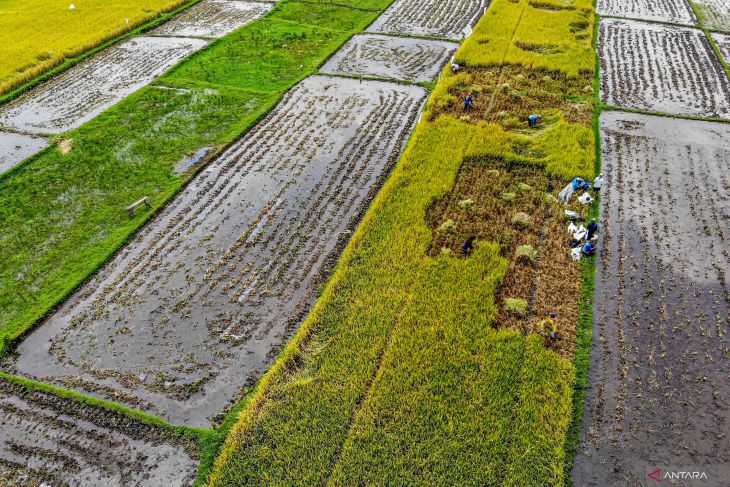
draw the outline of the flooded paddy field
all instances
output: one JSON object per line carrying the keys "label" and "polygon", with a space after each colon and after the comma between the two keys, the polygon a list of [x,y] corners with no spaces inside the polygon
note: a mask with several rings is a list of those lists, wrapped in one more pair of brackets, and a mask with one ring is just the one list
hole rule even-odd
{"label": "flooded paddy field", "polygon": [[0,485],[9,486],[97,487],[101,485],[116,486],[180,487],[191,485],[197,473],[198,457],[197,446],[184,440],[177,440],[162,429],[135,421],[120,413],[91,406],[38,391],[31,391],[0,378]]}
{"label": "flooded paddy field", "polygon": [[617,17],[622,17],[696,25],[697,23],[696,17],[687,0],[598,0],[597,5],[596,12],[601,15],[605,15]]}
{"label": "flooded paddy field", "polygon": [[4,132],[0,131],[0,174],[8,170],[27,158],[40,151],[48,145],[48,140],[41,137],[35,137],[9,132]]}
{"label": "flooded paddy field", "polygon": [[489,4],[489,0],[397,0],[368,28],[368,32],[428,36],[458,39],[464,38],[470,34],[472,27],[481,16]]}
{"label": "flooded paddy field", "polygon": [[242,388],[258,378],[293,332],[317,296],[317,290],[360,217],[398,157],[426,98],[425,88],[383,82],[314,76],[298,84],[269,116],[194,179],[181,194],[89,283],[81,288],[60,310],[19,345],[9,367],[13,372],[120,402],[159,416],[171,422],[209,427],[212,418],[226,409]]}
{"label": "flooded paddy field", "polygon": [[730,31],[730,3],[726,0],[694,0],[694,3],[701,14],[703,18],[703,22],[706,27],[713,29],[725,31]]}
{"label": "flooded paddy field", "polygon": [[601,72],[601,98],[606,103],[617,106],[683,115],[730,118],[730,80],[702,30],[696,29],[615,19],[602,19],[599,26],[598,44]]}
{"label": "flooded paddy field", "polygon": [[328,61],[320,70],[325,73],[372,76],[417,82],[433,81],[456,50],[459,45],[452,42],[365,34],[355,36],[333,56]]}
{"label": "flooded paddy field", "polygon": [[593,339],[581,445],[573,472],[575,485],[644,485],[647,473],[661,467],[699,467],[709,475],[704,485],[723,485],[730,476],[730,450],[726,433],[730,419],[730,382],[730,339],[728,326],[730,315],[730,260],[726,243],[730,237],[730,175],[727,170],[730,160],[730,125],[605,111],[600,120],[603,143],[603,170],[609,182],[602,193],[601,222],[593,314]]}
{"label": "flooded paddy field", "polygon": [[730,63],[730,35],[726,34],[713,33],[712,36],[714,40],[726,62]]}
{"label": "flooded paddy field", "polygon": [[274,3],[252,2],[233,0],[205,0],[178,15],[173,19],[154,30],[150,34],[154,35],[194,37],[219,38],[260,17],[273,8]]}
{"label": "flooded paddy field", "polygon": [[193,52],[206,46],[208,42],[201,39],[166,37],[135,37],[113,46],[33,89],[6,105],[0,108],[0,125],[31,133],[60,133],[76,128],[147,84]]}

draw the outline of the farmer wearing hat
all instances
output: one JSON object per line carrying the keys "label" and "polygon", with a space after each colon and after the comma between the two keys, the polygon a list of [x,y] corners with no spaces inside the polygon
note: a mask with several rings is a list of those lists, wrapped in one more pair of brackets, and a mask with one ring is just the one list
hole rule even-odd
{"label": "farmer wearing hat", "polygon": [[556,338],[557,328],[557,321],[556,323],[557,314],[554,312],[550,312],[548,318],[541,321],[539,325],[541,333],[547,333],[550,338],[554,340]]}
{"label": "farmer wearing hat", "polygon": [[605,181],[604,178],[603,173],[600,173],[595,179],[594,181],[593,188],[596,193],[599,193]]}

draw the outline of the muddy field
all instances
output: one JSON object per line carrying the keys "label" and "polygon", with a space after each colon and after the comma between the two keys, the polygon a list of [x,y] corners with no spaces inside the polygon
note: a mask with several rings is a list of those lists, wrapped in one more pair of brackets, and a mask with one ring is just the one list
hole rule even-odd
{"label": "muddy field", "polygon": [[48,140],[40,137],[34,137],[8,132],[4,132],[0,131],[0,174],[13,167],[28,157],[38,152],[48,145]]}
{"label": "muddy field", "polygon": [[597,6],[596,10],[598,14],[603,15],[660,21],[696,25],[697,22],[696,18],[687,0],[598,0]]}
{"label": "muddy field", "polygon": [[367,30],[373,32],[428,36],[457,39],[464,38],[470,34],[472,27],[481,16],[489,4],[489,0],[396,0]]}
{"label": "muddy field", "polygon": [[198,454],[194,443],[176,440],[161,429],[134,421],[121,414],[39,392],[32,392],[0,379],[0,485],[37,487],[41,485],[52,486],[96,487],[101,485],[118,486],[190,486],[197,475]]}
{"label": "muddy field", "polygon": [[730,474],[730,405],[728,320],[730,315],[730,257],[727,251],[730,211],[730,147],[730,125],[605,111],[601,118],[603,145],[603,167],[608,183],[602,197],[603,232],[599,234],[592,349],[581,447],[573,471],[575,485],[646,485],[646,474],[658,468],[697,467],[707,472],[709,479],[697,485],[726,485]]}
{"label": "muddy field", "polygon": [[160,27],[152,31],[152,35],[191,37],[219,38],[260,17],[273,8],[273,3],[246,2],[235,0],[205,0],[182,13]]}
{"label": "muddy field", "polygon": [[333,56],[328,61],[320,70],[325,73],[372,76],[417,82],[432,81],[436,78],[444,65],[458,48],[458,44],[451,42],[365,34],[354,37]]}
{"label": "muddy field", "polygon": [[32,133],[60,133],[76,128],[147,84],[193,52],[207,46],[207,41],[201,39],[148,37],[136,37],[109,48],[34,89],[0,109],[0,125]]}
{"label": "muddy field", "polygon": [[730,62],[730,35],[725,34],[713,33],[712,36],[716,44],[721,52],[723,57],[726,62]]}
{"label": "muddy field", "polygon": [[674,114],[730,118],[730,81],[720,62],[702,31],[695,29],[614,19],[601,19],[598,39],[601,73],[601,97],[604,102],[612,105]]}
{"label": "muddy field", "polygon": [[694,0],[694,3],[701,13],[703,17],[703,21],[706,27],[717,30],[730,31],[730,3],[726,0]]}
{"label": "muddy field", "polygon": [[381,82],[314,76],[294,88],[272,114],[210,166],[90,283],[82,288],[60,311],[19,345],[12,371],[118,401],[151,412],[172,422],[209,427],[212,417],[224,410],[246,384],[259,377],[315,300],[317,288],[359,217],[396,160],[420,112],[427,91],[420,87]]}

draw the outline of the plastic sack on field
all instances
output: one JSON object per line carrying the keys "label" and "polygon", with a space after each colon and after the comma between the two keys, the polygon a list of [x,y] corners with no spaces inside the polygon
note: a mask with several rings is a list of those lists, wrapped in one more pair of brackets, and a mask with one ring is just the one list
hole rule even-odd
{"label": "plastic sack on field", "polygon": [[566,204],[569,202],[570,198],[574,192],[573,184],[571,181],[558,195],[558,199]]}
{"label": "plastic sack on field", "polygon": [[590,203],[594,200],[592,196],[591,195],[587,193],[583,193],[578,199],[580,203],[586,205]]}
{"label": "plastic sack on field", "polygon": [[571,251],[571,258],[575,261],[579,261],[581,258],[581,246],[574,248]]}
{"label": "plastic sack on field", "polygon": [[568,226],[567,230],[569,234],[574,234],[578,229],[574,222],[571,222]]}

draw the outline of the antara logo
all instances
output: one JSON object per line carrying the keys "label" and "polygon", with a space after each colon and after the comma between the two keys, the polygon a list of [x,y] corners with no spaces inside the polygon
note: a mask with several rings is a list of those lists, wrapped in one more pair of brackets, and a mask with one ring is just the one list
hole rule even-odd
{"label": "antara logo", "polygon": [[708,479],[707,474],[703,471],[668,470],[656,469],[648,474],[648,477],[656,482],[660,483],[664,480],[693,480]]}

